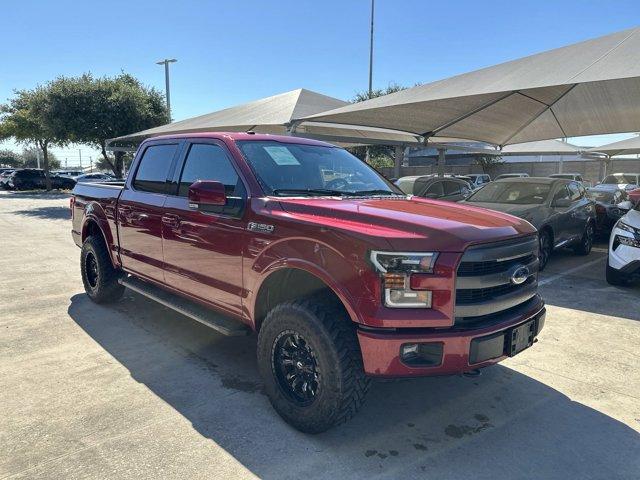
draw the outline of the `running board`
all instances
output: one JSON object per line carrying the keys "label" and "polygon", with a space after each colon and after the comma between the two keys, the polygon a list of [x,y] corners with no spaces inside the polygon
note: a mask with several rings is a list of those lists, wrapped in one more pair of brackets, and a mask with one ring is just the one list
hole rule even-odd
{"label": "running board", "polygon": [[249,334],[250,330],[240,322],[224,316],[202,306],[190,300],[186,299],[146,282],[142,281],[130,276],[121,277],[118,282],[124,286],[171,309],[203,324],[213,329],[226,336],[245,336]]}

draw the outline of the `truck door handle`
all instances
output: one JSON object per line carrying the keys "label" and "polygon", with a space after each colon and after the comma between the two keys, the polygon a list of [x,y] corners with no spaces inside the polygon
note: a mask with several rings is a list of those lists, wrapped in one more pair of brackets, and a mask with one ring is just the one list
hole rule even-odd
{"label": "truck door handle", "polygon": [[162,216],[162,223],[170,227],[174,227],[174,228],[178,226],[180,222],[180,219],[178,215],[172,214],[166,214]]}

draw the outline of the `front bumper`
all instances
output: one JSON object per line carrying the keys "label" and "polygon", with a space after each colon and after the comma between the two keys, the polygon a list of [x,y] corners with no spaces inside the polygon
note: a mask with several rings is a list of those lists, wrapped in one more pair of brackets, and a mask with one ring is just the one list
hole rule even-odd
{"label": "front bumper", "polygon": [[[507,357],[507,342],[504,336],[513,328],[534,319],[536,337],[544,325],[546,312],[542,301],[538,295],[524,307],[512,312],[502,314],[493,321],[485,322],[476,328],[412,329],[397,329],[393,331],[385,329],[368,329],[360,328],[357,332],[363,359],[364,369],[368,375],[384,377],[403,377],[459,374],[497,363]],[[439,365],[415,367],[403,363],[400,353],[402,345],[411,343],[442,343],[442,358]],[[473,356],[480,359],[474,362]]]}

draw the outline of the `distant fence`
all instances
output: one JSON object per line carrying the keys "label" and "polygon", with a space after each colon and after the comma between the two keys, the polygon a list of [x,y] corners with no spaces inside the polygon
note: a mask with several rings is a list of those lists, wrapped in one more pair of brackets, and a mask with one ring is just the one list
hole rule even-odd
{"label": "distant fence", "polygon": [[[527,173],[531,176],[547,176],[559,172],[560,162],[556,161],[541,162],[506,162],[492,166],[490,170],[486,172],[494,178],[500,174],[509,173]],[[605,173],[605,167],[604,162],[597,160],[587,160],[583,161],[563,161],[563,173],[580,173],[585,180],[594,183],[601,181]],[[622,172],[633,173],[640,172],[640,159],[617,159],[612,161],[608,173]],[[437,165],[401,167],[401,176],[436,174],[437,170]],[[475,173],[485,173],[479,165],[445,165],[445,172],[461,175]],[[378,170],[388,178],[392,178],[394,174],[393,168],[385,167]]]}

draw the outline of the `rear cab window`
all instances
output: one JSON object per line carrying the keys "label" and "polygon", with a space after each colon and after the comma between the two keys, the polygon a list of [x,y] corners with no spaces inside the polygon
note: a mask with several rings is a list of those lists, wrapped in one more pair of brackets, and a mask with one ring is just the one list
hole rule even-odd
{"label": "rear cab window", "polygon": [[132,184],[133,188],[139,191],[153,193],[165,194],[167,187],[167,179],[173,160],[178,149],[178,143],[168,144],[151,145],[146,148],[138,165]]}

